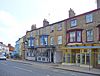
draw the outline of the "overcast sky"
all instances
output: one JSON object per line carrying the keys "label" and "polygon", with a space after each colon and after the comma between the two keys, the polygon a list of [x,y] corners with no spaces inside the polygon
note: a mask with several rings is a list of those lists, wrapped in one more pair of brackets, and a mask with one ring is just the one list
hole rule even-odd
{"label": "overcast sky", "polygon": [[62,20],[68,18],[68,10],[71,8],[75,11],[76,15],[80,14],[96,9],[96,0],[0,0],[0,42],[3,42],[5,44],[11,43],[14,47],[15,43],[15,41],[19,40],[17,39],[25,35],[26,31],[31,29],[31,25],[36,23],[37,27],[41,27],[43,23],[42,23],[44,18],[45,18],[51,23],[58,22],[56,21]]}

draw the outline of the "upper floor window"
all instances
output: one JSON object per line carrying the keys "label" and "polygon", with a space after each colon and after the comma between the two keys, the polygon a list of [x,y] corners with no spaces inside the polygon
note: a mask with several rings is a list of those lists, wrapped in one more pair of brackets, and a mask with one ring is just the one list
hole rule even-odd
{"label": "upper floor window", "polygon": [[48,36],[46,36],[42,35],[40,38],[40,45],[48,45]]}
{"label": "upper floor window", "polygon": [[28,46],[31,46],[30,39],[28,41]]}
{"label": "upper floor window", "polygon": [[50,32],[53,32],[54,30],[54,26],[51,26],[50,28]]}
{"label": "upper floor window", "polygon": [[93,41],[93,30],[87,30],[87,41]]}
{"label": "upper floor window", "polygon": [[76,31],[71,31],[67,33],[68,42],[72,42],[70,43],[75,42],[82,42],[82,30],[74,30]]}
{"label": "upper floor window", "polygon": [[34,40],[32,38],[31,42],[31,46],[34,46]]}
{"label": "upper floor window", "polygon": [[77,31],[77,42],[80,42],[81,40],[81,31]]}
{"label": "upper floor window", "polygon": [[93,14],[87,14],[86,17],[86,23],[89,23],[93,21]]}
{"label": "upper floor window", "polygon": [[62,44],[62,36],[58,36],[58,44]]}
{"label": "upper floor window", "polygon": [[62,30],[62,23],[59,23],[58,26],[57,30],[60,31]]}
{"label": "upper floor window", "polygon": [[39,35],[39,30],[36,30],[36,35]]}
{"label": "upper floor window", "polygon": [[77,26],[77,21],[78,20],[74,19],[72,20],[71,21],[71,27],[73,27]]}
{"label": "upper floor window", "polygon": [[70,42],[75,42],[75,32],[70,32]]}
{"label": "upper floor window", "polygon": [[36,39],[36,46],[38,46],[38,39]]}
{"label": "upper floor window", "polygon": [[54,45],[54,37],[51,37],[50,40],[50,44],[53,45]]}

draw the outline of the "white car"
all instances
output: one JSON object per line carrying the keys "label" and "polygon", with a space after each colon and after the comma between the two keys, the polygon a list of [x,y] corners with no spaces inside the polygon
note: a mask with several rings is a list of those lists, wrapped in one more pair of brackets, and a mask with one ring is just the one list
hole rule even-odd
{"label": "white car", "polygon": [[6,60],[6,57],[4,56],[0,56],[0,60]]}

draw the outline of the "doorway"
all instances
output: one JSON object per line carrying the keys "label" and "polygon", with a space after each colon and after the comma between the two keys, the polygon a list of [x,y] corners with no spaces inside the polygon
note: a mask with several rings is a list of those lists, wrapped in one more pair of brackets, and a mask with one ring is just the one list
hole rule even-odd
{"label": "doorway", "polygon": [[79,65],[80,63],[80,53],[77,53],[76,56],[76,64]]}

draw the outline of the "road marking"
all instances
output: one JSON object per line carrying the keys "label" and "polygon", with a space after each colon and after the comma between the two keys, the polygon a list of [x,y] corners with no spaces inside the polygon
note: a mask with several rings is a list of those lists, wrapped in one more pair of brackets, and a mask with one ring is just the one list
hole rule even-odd
{"label": "road marking", "polygon": [[49,76],[51,75],[47,75],[45,76]]}
{"label": "road marking", "polygon": [[22,70],[29,72],[32,72],[32,70],[30,70],[22,68],[15,66],[14,67],[14,68]]}

